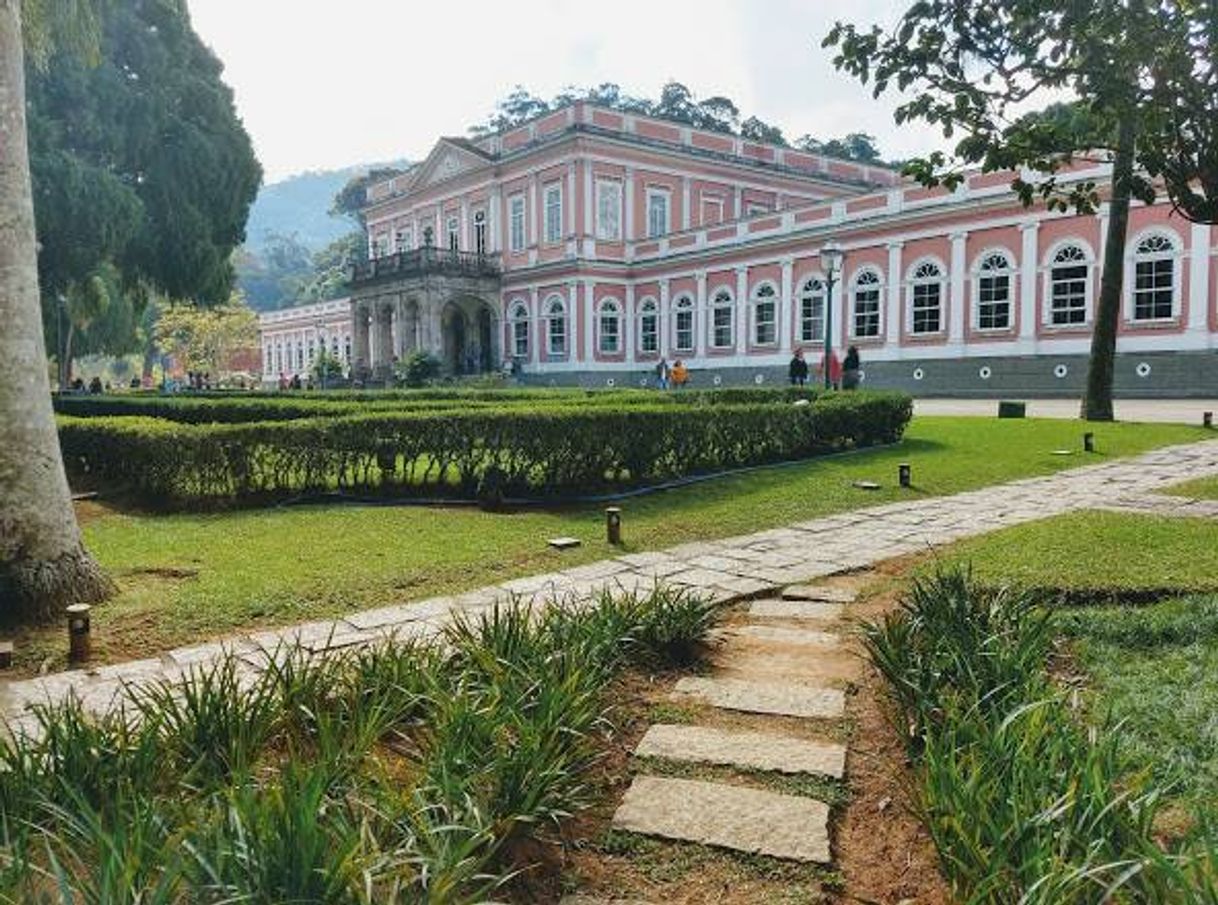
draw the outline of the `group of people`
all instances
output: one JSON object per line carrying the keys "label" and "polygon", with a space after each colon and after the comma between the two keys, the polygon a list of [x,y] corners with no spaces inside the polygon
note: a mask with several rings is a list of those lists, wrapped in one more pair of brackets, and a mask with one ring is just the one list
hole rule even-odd
{"label": "group of people", "polygon": [[[839,360],[836,355],[830,352],[827,363],[829,384],[833,389],[852,390],[857,389],[860,381],[861,366],[859,353],[857,347],[852,345],[848,349],[844,360]],[[802,349],[797,349],[789,365],[788,377],[791,385],[800,386],[806,385],[809,374],[809,367]],[[825,356],[816,370],[823,378],[826,366]]]}
{"label": "group of people", "polygon": [[681,389],[689,382],[689,371],[682,359],[676,359],[670,367],[665,358],[661,358],[655,366],[657,385],[659,389],[666,390],[670,388]]}

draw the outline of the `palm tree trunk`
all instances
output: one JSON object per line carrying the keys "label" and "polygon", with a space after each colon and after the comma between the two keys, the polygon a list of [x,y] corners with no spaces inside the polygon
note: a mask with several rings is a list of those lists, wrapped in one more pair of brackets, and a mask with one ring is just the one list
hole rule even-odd
{"label": "palm tree trunk", "polygon": [[0,375],[0,620],[53,618],[66,603],[101,600],[111,592],[112,584],[84,549],[72,506],[51,406],[48,368],[39,303],[34,224],[26,131],[23,48],[20,15],[21,0],[0,0],[0,147],[0,253]]}
{"label": "palm tree trunk", "polygon": [[1117,330],[1123,292],[1124,264],[1131,196],[1135,147],[1135,125],[1128,113],[1119,124],[1103,265],[1100,294],[1095,317],[1085,395],[1082,402],[1081,417],[1089,421],[1113,421],[1113,393]]}

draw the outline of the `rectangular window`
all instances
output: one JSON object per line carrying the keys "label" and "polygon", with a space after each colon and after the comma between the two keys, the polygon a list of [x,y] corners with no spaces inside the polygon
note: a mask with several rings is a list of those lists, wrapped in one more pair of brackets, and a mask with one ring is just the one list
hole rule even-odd
{"label": "rectangular window", "polygon": [[746,217],[750,217],[762,215],[770,212],[769,208],[766,204],[757,202],[751,202],[746,205]]}
{"label": "rectangular window", "polygon": [[982,330],[997,330],[1009,328],[1011,323],[1010,288],[1010,276],[1006,274],[978,276],[978,327]]}
{"label": "rectangular window", "polygon": [[395,238],[395,250],[399,252],[409,251],[413,246],[412,230],[408,227],[404,227],[397,232]]}
{"label": "rectangular window", "polygon": [[694,316],[692,310],[686,309],[681,309],[676,312],[675,321],[675,346],[677,351],[686,352],[692,352],[694,345]]}
{"label": "rectangular window", "polygon": [[598,180],[596,184],[596,239],[606,241],[621,241],[621,218],[622,188],[621,183],[614,181]]}
{"label": "rectangular window", "polygon": [[565,317],[561,315],[549,317],[547,326],[548,344],[548,353],[551,358],[558,358],[564,356],[566,351],[566,326]]}
{"label": "rectangular window", "polygon": [[545,187],[544,196],[545,218],[545,241],[550,244],[559,243],[562,239],[562,196],[560,183],[554,183]]}
{"label": "rectangular window", "polygon": [[722,198],[718,197],[710,197],[702,199],[702,215],[701,222],[703,226],[714,226],[723,222],[724,218],[724,202]]}
{"label": "rectangular window", "polygon": [[767,345],[775,343],[777,339],[776,326],[776,307],[773,301],[760,301],[755,306],[755,345]]}
{"label": "rectangular window", "polygon": [[526,242],[525,237],[526,233],[525,220],[525,200],[523,195],[514,195],[509,200],[509,228],[510,250],[514,252],[524,251]]}
{"label": "rectangular window", "polygon": [[649,312],[642,315],[640,325],[640,348],[643,353],[654,353],[658,351],[658,316],[654,313]]}
{"label": "rectangular window", "polygon": [[713,344],[716,348],[722,348],[731,347],[733,340],[733,326],[734,308],[724,306],[713,308],[712,338]]}
{"label": "rectangular window", "polygon": [[513,352],[516,357],[526,358],[528,356],[529,324],[527,319],[519,318],[513,324]]}
{"label": "rectangular window", "polygon": [[648,238],[656,238],[668,234],[670,228],[669,217],[669,194],[666,190],[648,189],[647,194]]}
{"label": "rectangular window", "polygon": [[941,287],[939,283],[914,284],[912,291],[912,332],[918,334],[939,332],[940,327],[940,297]]}
{"label": "rectangular window", "polygon": [[1137,262],[1135,266],[1134,293],[1134,310],[1133,315],[1135,320],[1152,320],[1171,319],[1174,314],[1173,296],[1174,282],[1174,260],[1170,258],[1160,258],[1152,260]]}
{"label": "rectangular window", "polygon": [[801,298],[800,319],[800,341],[806,343],[824,341],[824,295],[815,293],[808,293]]}
{"label": "rectangular window", "polygon": [[607,354],[616,354],[619,350],[620,339],[619,328],[620,320],[616,313],[605,313],[600,318],[600,352]]}
{"label": "rectangular window", "polygon": [[1051,298],[1050,303],[1051,323],[1056,326],[1078,325],[1086,323],[1086,291],[1088,276],[1088,266],[1084,264],[1064,266],[1055,266],[1051,273]]}
{"label": "rectangular window", "polygon": [[880,290],[876,288],[858,288],[855,293],[854,328],[854,336],[858,338],[869,338],[879,336],[880,316]]}
{"label": "rectangular window", "polygon": [[448,246],[451,251],[459,251],[460,247],[460,231],[459,220],[455,217],[450,217],[447,221],[447,226]]}

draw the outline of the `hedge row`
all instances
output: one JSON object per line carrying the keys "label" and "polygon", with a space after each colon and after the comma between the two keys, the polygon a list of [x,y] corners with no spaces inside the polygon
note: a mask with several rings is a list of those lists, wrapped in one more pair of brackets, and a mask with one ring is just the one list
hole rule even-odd
{"label": "hedge row", "polygon": [[259,423],[191,425],[150,418],[60,418],[60,437],[69,470],[95,485],[128,492],[151,506],[176,507],[252,502],[302,493],[335,491],[403,497],[560,497],[653,484],[692,474],[800,458],[834,450],[899,440],[911,414],[911,400],[901,393],[828,394],[806,405],[652,405],[539,408],[519,407],[465,411],[380,413]]}
{"label": "hedge row", "polygon": [[226,394],[167,396],[137,395],[56,396],[55,408],[58,413],[78,417],[142,416],[192,424],[261,422],[321,417],[340,417],[358,414],[516,406],[585,406],[645,404],[765,404],[817,396],[816,390],[793,388],[770,389],[729,388],[661,393],[639,390],[539,390],[441,391],[433,390],[327,394]]}

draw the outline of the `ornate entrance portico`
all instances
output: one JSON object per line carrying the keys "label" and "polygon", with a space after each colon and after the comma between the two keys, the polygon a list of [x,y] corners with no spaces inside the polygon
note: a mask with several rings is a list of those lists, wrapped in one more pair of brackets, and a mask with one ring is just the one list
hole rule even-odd
{"label": "ornate entrance portico", "polygon": [[354,264],[352,269],[353,375],[357,380],[380,382],[391,378],[394,364],[419,349],[439,359],[446,374],[458,375],[493,371],[500,359],[498,299],[500,284],[498,264],[492,257],[426,247]]}

